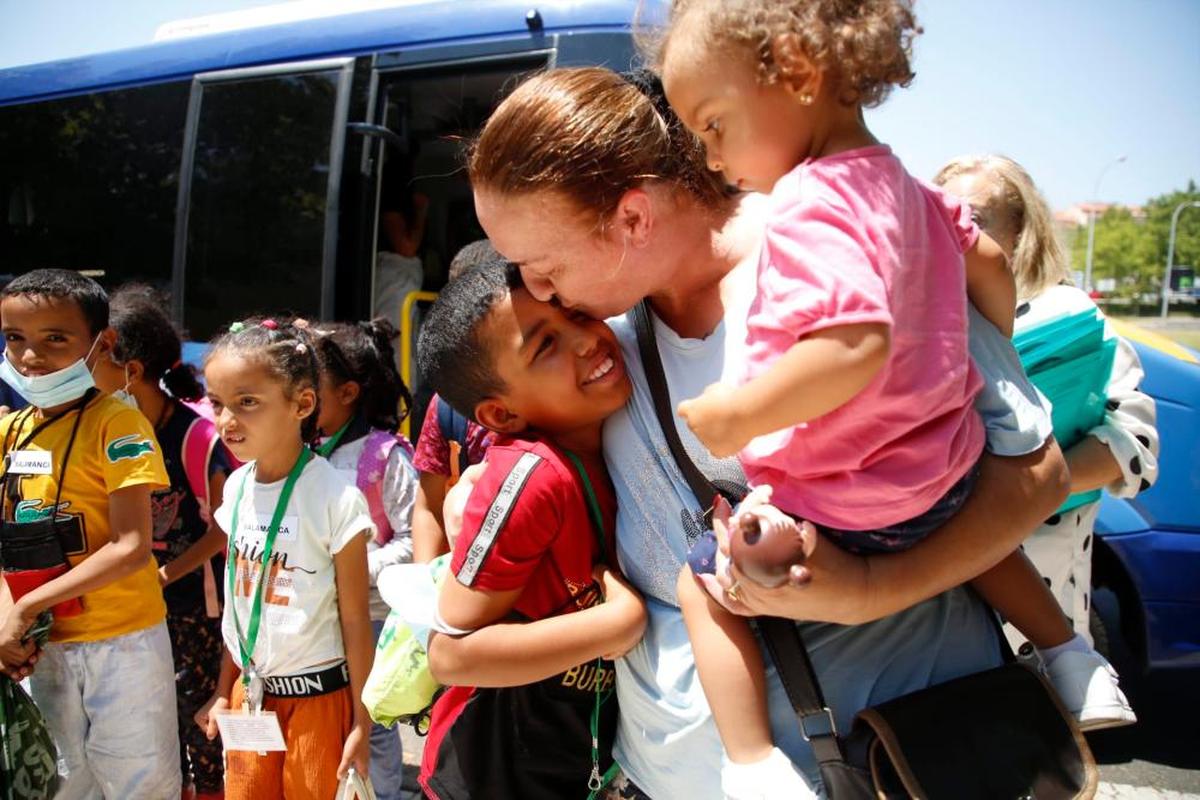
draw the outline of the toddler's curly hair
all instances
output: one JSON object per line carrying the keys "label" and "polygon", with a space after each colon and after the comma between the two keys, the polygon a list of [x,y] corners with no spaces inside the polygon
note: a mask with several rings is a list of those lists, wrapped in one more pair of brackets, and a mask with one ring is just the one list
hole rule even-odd
{"label": "toddler's curly hair", "polygon": [[773,43],[779,35],[794,34],[803,53],[836,81],[839,101],[848,105],[877,106],[886,98],[893,86],[907,87],[915,76],[910,64],[913,37],[922,32],[916,22],[911,0],[672,0],[668,30],[659,43],[659,64],[679,20],[696,13],[704,15],[700,29],[711,46],[733,45],[747,48],[757,58],[759,78],[766,85],[787,77],[784,68],[774,60]]}

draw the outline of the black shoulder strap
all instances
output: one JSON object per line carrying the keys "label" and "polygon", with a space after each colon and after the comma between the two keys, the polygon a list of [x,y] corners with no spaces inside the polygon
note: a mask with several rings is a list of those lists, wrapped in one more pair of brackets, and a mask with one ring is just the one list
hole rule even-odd
{"label": "black shoulder strap", "polygon": [[[843,761],[843,756],[830,710],[826,705],[805,646],[793,621],[775,617],[758,617],[756,621],[800,724],[803,735],[809,741],[820,764]],[[639,350],[658,421],[674,459],[696,497],[703,507],[710,508],[719,492],[694,463],[684,448],[676,428],[674,415],[647,301],[643,301],[631,311],[637,337]]]}
{"label": "black shoulder strap", "polygon": [[718,491],[695,464],[685,450],[677,430],[669,393],[647,301],[643,300],[632,311],[639,350],[658,421],[674,460],[701,506],[708,511],[717,497]]}

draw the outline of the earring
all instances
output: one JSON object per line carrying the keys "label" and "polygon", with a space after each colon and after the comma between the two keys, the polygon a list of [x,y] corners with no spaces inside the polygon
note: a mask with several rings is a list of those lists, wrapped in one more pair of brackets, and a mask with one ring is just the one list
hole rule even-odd
{"label": "earring", "polygon": [[807,106],[812,104],[814,100],[813,94],[805,92],[806,93],[801,93],[798,97],[798,101],[803,105]]}

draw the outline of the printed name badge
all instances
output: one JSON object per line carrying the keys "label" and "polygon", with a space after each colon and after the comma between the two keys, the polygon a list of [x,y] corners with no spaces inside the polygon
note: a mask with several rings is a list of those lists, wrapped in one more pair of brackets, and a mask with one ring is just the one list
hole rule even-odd
{"label": "printed name badge", "polygon": [[276,713],[267,711],[251,714],[243,708],[219,713],[215,715],[223,746],[226,751],[253,751],[261,754],[271,751],[286,751],[286,746]]}
{"label": "printed name badge", "polygon": [[52,475],[52,453],[48,451],[15,450],[10,452],[8,458],[9,462],[8,471],[14,474],[45,475]]}
{"label": "printed name badge", "polygon": [[[298,537],[298,515],[285,515],[281,520],[277,538],[283,541],[296,541]],[[272,515],[260,513],[255,515],[255,522],[250,532],[264,538],[272,520]],[[243,531],[251,526],[243,522],[241,526]]]}

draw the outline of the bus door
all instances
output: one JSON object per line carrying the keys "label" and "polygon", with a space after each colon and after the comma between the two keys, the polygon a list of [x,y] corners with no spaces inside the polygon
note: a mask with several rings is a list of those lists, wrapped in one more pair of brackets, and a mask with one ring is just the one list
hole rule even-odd
{"label": "bus door", "polygon": [[415,346],[421,319],[439,290],[447,281],[450,262],[461,247],[485,236],[475,216],[473,198],[464,167],[463,150],[505,93],[518,83],[520,76],[547,66],[552,52],[539,49],[514,54],[510,44],[508,52],[478,53],[448,60],[446,51],[420,54],[434,63],[412,63],[413,54],[381,55],[376,58],[374,130],[358,129],[373,139],[367,151],[374,168],[374,228],[368,233],[372,240],[363,252],[374,252],[371,304],[374,313],[391,319],[401,333],[397,348],[402,376],[415,397],[415,407],[404,431],[415,437],[432,389],[423,386],[415,365]]}
{"label": "bus door", "polygon": [[371,79],[368,124],[350,125],[353,132],[369,137],[360,166],[374,190],[374,228],[365,231],[370,240],[361,250],[375,254],[370,305],[375,314],[389,317],[402,333],[397,347],[402,376],[416,399],[413,414],[405,421],[404,433],[416,436],[431,389],[423,385],[415,366],[415,346],[421,318],[435,294],[447,282],[450,263],[460,248],[485,236],[475,214],[473,196],[464,165],[465,147],[481,128],[498,103],[530,73],[556,66],[602,65],[622,71],[636,63],[632,41],[627,33],[543,34],[535,28],[524,38],[376,54]]}
{"label": "bus door", "polygon": [[233,321],[253,314],[333,317],[339,191],[354,59],[338,58],[316,61],[198,74],[191,85],[178,188],[172,282],[174,312],[193,340],[209,339]]}

